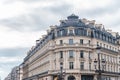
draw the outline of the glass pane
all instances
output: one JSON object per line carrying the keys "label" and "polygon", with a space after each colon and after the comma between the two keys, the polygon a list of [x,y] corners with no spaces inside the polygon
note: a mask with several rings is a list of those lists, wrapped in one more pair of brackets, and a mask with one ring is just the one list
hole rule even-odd
{"label": "glass pane", "polygon": [[69,39],[69,44],[72,45],[73,43],[73,39]]}
{"label": "glass pane", "polygon": [[83,44],[83,39],[80,39],[80,44]]}
{"label": "glass pane", "polygon": [[69,57],[72,58],[73,58],[74,54],[73,56],[73,50],[70,50],[69,53]]}

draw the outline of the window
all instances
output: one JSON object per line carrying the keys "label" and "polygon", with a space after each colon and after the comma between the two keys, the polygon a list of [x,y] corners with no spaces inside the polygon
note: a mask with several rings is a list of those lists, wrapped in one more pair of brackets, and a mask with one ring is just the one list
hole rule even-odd
{"label": "window", "polygon": [[82,51],[80,51],[80,58],[84,58],[84,52]]}
{"label": "window", "polygon": [[80,31],[79,32],[81,33],[79,33],[82,37],[84,34],[84,29],[83,28],[79,29]]}
{"label": "window", "polygon": [[91,31],[88,31],[88,36],[91,37]]}
{"label": "window", "polygon": [[99,42],[97,42],[97,45],[99,45]]}
{"label": "window", "polygon": [[89,63],[89,70],[91,70],[91,63]]}
{"label": "window", "polygon": [[95,36],[96,34],[96,38],[98,38],[98,33],[96,32]]}
{"label": "window", "polygon": [[106,60],[106,55],[104,55],[104,59]]}
{"label": "window", "polygon": [[60,69],[63,69],[63,62],[60,62]]}
{"label": "window", "polygon": [[104,43],[104,47],[105,49],[105,45]]}
{"label": "window", "polygon": [[63,34],[62,30],[60,30],[60,36],[64,35]]}
{"label": "window", "polygon": [[83,44],[83,39],[80,39],[80,44]]}
{"label": "window", "polygon": [[80,65],[80,69],[83,70],[84,70],[84,62],[81,62]]}
{"label": "window", "polygon": [[109,70],[109,64],[108,66],[108,72]]}
{"label": "window", "polygon": [[63,32],[62,34],[62,30],[61,30],[57,32],[58,34],[58,36],[62,36]]}
{"label": "window", "polygon": [[63,51],[60,51],[60,58],[63,58]]}
{"label": "window", "polygon": [[69,39],[69,44],[72,45],[73,45],[73,39]]}
{"label": "window", "polygon": [[108,44],[107,47],[108,49]]}
{"label": "window", "polygon": [[74,65],[73,62],[69,62],[69,69],[74,69]]}
{"label": "window", "polygon": [[89,54],[88,58],[91,59],[91,54],[89,50]]}
{"label": "window", "polygon": [[100,43],[101,48],[102,47],[102,43]]}
{"label": "window", "polygon": [[69,34],[72,35],[73,35],[73,30],[69,30]]}
{"label": "window", "polygon": [[69,58],[73,58],[74,57],[73,52],[73,50],[69,50]]}
{"label": "window", "polygon": [[89,46],[91,43],[91,41],[89,39],[88,42]]}
{"label": "window", "polygon": [[60,45],[64,44],[63,43],[63,40],[60,40]]}
{"label": "window", "polygon": [[112,65],[111,67],[111,73],[112,71]]}
{"label": "window", "polygon": [[110,48],[111,50],[111,45]]}

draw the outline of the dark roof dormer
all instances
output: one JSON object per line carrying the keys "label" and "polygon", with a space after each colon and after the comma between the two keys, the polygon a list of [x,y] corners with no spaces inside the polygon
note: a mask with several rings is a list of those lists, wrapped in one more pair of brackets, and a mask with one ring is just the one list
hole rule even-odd
{"label": "dark roof dormer", "polygon": [[66,18],[69,20],[73,20],[78,19],[80,18],[74,14],[72,14]]}
{"label": "dark roof dormer", "polygon": [[86,25],[78,18],[80,17],[74,14],[72,14],[66,18],[68,19],[66,20],[60,20],[60,27],[67,27],[71,26],[76,27],[84,27]]}

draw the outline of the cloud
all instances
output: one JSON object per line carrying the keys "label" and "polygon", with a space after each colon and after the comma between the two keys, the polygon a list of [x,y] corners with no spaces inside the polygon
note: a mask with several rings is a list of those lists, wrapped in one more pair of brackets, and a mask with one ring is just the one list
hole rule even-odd
{"label": "cloud", "polygon": [[27,13],[27,4],[26,4],[22,2],[17,2],[9,4],[4,4],[0,1],[1,2],[0,5],[0,12],[1,10],[0,19],[12,18],[10,17],[21,15]]}
{"label": "cloud", "polygon": [[46,33],[46,31],[42,31],[38,32],[40,31],[33,32],[35,31],[27,32],[23,32],[12,30],[11,28],[4,26],[5,27],[1,26],[3,27],[0,26],[0,38],[1,36],[0,43],[1,44],[0,47],[1,49],[8,48],[22,48],[29,47],[35,44],[36,39],[38,39],[42,36],[41,35]]}
{"label": "cloud", "polygon": [[18,56],[21,57],[19,56],[24,57],[26,56],[26,52],[30,49],[28,48],[3,48],[5,49],[0,49],[0,57],[14,57]]}
{"label": "cloud", "polygon": [[38,18],[36,14],[36,16],[31,14],[27,15],[22,15],[18,17],[8,18],[10,19],[4,19],[0,21],[0,24],[4,26],[9,26],[7,27],[14,29],[12,30],[26,31],[33,30],[34,31],[36,29],[40,29],[38,28],[42,25],[40,25],[41,21],[39,17]]}
{"label": "cloud", "polygon": [[16,62],[20,62],[21,61],[21,57],[0,57],[0,63],[7,63]]}
{"label": "cloud", "polygon": [[58,21],[60,17],[57,16],[63,16],[70,13],[69,12],[69,11],[72,6],[73,5],[71,5],[67,3],[61,4],[63,3],[53,2],[52,4],[56,3],[56,5],[49,5],[44,7],[40,6],[36,8],[33,8],[29,11],[28,9],[28,13],[21,15],[13,17],[6,19],[4,19],[0,20],[0,24],[3,26],[8,26],[8,27],[16,30],[25,31],[31,31],[31,30],[33,31],[40,30],[38,31],[42,30],[46,30],[51,24],[57,25],[56,24]]}
{"label": "cloud", "polygon": [[105,6],[100,7],[102,6],[98,7],[94,7],[90,9],[88,9],[82,10],[81,14],[84,15],[97,17],[99,15],[107,14],[111,14],[116,13],[116,11],[120,10],[120,6],[118,1],[116,2],[113,1],[113,2]]}

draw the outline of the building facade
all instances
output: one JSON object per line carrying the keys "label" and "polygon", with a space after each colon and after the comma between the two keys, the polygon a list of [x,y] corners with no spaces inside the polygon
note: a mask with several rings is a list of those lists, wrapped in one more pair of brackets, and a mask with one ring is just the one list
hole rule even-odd
{"label": "building facade", "polygon": [[22,80],[23,72],[22,68],[23,70],[22,65],[18,66],[17,66],[12,69],[12,70],[4,80]]}
{"label": "building facade", "polygon": [[[102,80],[120,80],[119,75],[120,77],[120,35],[117,33],[110,30],[105,30],[105,29],[102,24],[95,24],[95,20],[90,21],[86,19],[79,19],[79,17],[73,14],[69,16],[68,16],[66,20],[60,20],[60,25],[54,26],[50,26],[50,30],[47,30],[47,35],[43,35],[43,37],[38,40],[36,40],[36,45],[31,48],[24,60],[23,69],[23,80],[57,80],[60,72],[61,74],[62,72],[62,77],[66,80],[98,80],[98,74],[97,69],[98,71],[98,63],[95,67],[94,62],[96,60],[98,60],[98,54],[96,48],[98,44],[101,48],[100,53],[100,63],[101,63],[100,67],[102,71],[101,76]],[[102,65],[102,60],[104,60],[106,65]],[[62,67],[62,71],[61,73],[61,69]]]}

